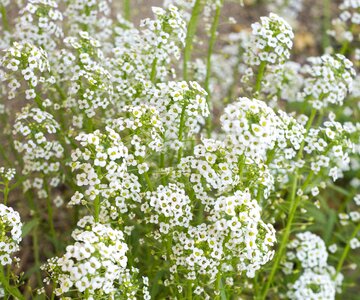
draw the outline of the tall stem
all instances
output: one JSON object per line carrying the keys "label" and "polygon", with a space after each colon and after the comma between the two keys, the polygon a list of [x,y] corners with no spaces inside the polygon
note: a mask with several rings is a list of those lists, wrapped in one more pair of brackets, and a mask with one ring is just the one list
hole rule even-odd
{"label": "tall stem", "polygon": [[[351,41],[347,40],[343,42],[340,52],[340,54],[345,55],[346,55],[347,52],[350,44],[350,42]],[[349,27],[349,32],[351,32],[352,33],[354,28],[354,24],[351,24],[350,29]]]}
{"label": "tall stem", "polygon": [[196,31],[197,26],[200,14],[202,10],[203,4],[203,0],[196,0],[193,8],[192,13],[190,20],[188,24],[187,33],[185,41],[184,57],[183,62],[183,78],[186,82],[188,79],[188,64],[191,59],[191,54],[193,46],[193,42]]}
{"label": "tall stem", "polygon": [[221,284],[222,276],[221,278],[221,273],[222,272],[218,271],[216,279],[216,287],[215,285],[216,292],[219,294],[214,298],[217,300],[221,299],[221,291],[222,287]]}
{"label": "tall stem", "polygon": [[[287,244],[291,231],[292,225],[301,197],[296,196],[296,191],[298,187],[298,183],[299,177],[298,172],[298,168],[295,169],[294,178],[292,184],[290,196],[290,209],[285,230],[280,243],[280,247],[277,252],[270,274],[261,294],[260,299],[265,300],[268,293],[269,289],[272,284],[277,271],[281,260],[286,249]],[[310,116],[306,126],[306,130],[305,137],[306,137],[313,123],[317,110],[313,109]],[[301,188],[303,190],[305,189],[312,179],[313,175],[312,171],[308,174],[307,178]],[[305,143],[305,138],[301,144],[296,160],[301,159],[303,155],[303,151]]]}
{"label": "tall stem", "polygon": [[8,31],[8,32],[10,31],[10,27],[8,21],[6,10],[4,6],[5,5],[0,4],[0,11],[3,25],[4,29],[4,31]]}
{"label": "tall stem", "polygon": [[219,22],[221,11],[224,1],[225,0],[220,0],[220,3],[217,5],[214,18],[212,24],[210,33],[210,37],[207,56],[206,74],[205,81],[205,89],[207,93],[207,97],[206,97],[208,108],[209,106],[210,113],[206,121],[207,134],[209,138],[210,137],[211,129],[211,99],[209,83],[210,83],[211,71],[211,59],[215,44],[217,36],[217,30]]}
{"label": "tall stem", "polygon": [[325,51],[328,46],[329,48],[330,43],[329,36],[327,32],[330,27],[331,20],[331,0],[323,0],[323,22],[322,31],[323,29],[322,36],[322,41],[323,51]]}
{"label": "tall stem", "polygon": [[360,230],[360,223],[359,223],[354,230],[352,234],[345,247],[341,257],[339,261],[336,269],[336,273],[334,277],[335,277],[340,273],[346,258],[347,257],[350,250],[350,241],[357,236],[357,235]]}
{"label": "tall stem", "polygon": [[186,293],[187,295],[186,299],[188,300],[192,300],[192,293],[193,295],[192,287],[192,283],[190,280],[187,285],[187,289]]}
{"label": "tall stem", "polygon": [[56,234],[53,217],[53,209],[52,204],[50,191],[46,178],[44,178],[44,184],[45,190],[47,194],[46,201],[48,217],[48,222],[50,230],[51,235],[54,240],[55,245],[56,243]]}
{"label": "tall stem", "polygon": [[288,221],[283,235],[280,243],[280,247],[276,255],[273,266],[270,273],[269,277],[263,289],[262,296],[261,294],[260,299],[266,299],[267,294],[270,287],[272,283],[280,262],[287,245],[287,242],[290,235],[292,223],[294,218],[298,202],[297,200],[296,193],[298,178],[298,174],[296,173],[293,180],[291,193],[290,200],[290,212],[288,217]]}
{"label": "tall stem", "polygon": [[259,66],[256,80],[255,87],[255,93],[259,93],[261,89],[261,84],[264,74],[266,66],[266,62],[262,61]]}
{"label": "tall stem", "polygon": [[150,77],[151,82],[155,83],[156,81],[156,74],[157,58],[155,58],[152,63],[152,67]]}
{"label": "tall stem", "polygon": [[5,180],[4,185],[4,205],[7,205],[8,200],[9,188],[9,184],[8,180]]}
{"label": "tall stem", "polygon": [[[8,278],[5,274],[3,266],[0,266],[0,282],[2,285],[5,291],[5,298],[8,294],[8,296],[13,296],[15,300],[16,299],[23,300],[25,299],[22,295],[18,288],[15,286],[11,286]],[[5,299],[12,299],[12,297],[9,297]]]}
{"label": "tall stem", "polygon": [[130,0],[123,0],[123,6],[124,14],[124,18],[128,21],[130,21],[131,17],[131,9]]}
{"label": "tall stem", "polygon": [[100,209],[100,199],[99,195],[97,196],[96,197],[94,201],[94,216],[95,222],[98,222],[99,221]]}
{"label": "tall stem", "polygon": [[183,134],[185,122],[185,113],[187,105],[188,104],[184,104],[182,110],[180,118],[180,122],[178,138],[181,145],[178,151],[178,155],[177,159],[178,163],[180,163],[182,156],[183,149],[182,144]]}

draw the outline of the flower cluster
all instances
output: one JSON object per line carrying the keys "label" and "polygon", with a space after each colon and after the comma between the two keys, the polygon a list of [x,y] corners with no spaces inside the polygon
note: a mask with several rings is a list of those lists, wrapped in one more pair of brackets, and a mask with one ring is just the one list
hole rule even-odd
{"label": "flower cluster", "polygon": [[286,159],[290,159],[294,158],[304,137],[304,128],[284,112],[279,111],[278,115],[271,108],[267,106],[265,102],[256,99],[240,98],[235,102],[227,106],[221,118],[222,128],[228,136],[229,142],[237,150],[239,154],[243,154],[257,162],[262,161],[266,161],[268,152],[277,148]]}
{"label": "flower cluster", "polygon": [[[26,83],[25,88],[25,99],[30,100],[34,99],[38,101],[36,89],[39,83],[47,83],[51,84],[55,78],[49,76],[45,73],[50,71],[50,67],[46,52],[41,48],[39,48],[29,43],[20,43],[14,42],[11,47],[5,50],[5,53],[0,60],[0,65],[5,71],[0,71],[0,79],[7,82],[7,95],[8,99],[13,99],[21,88],[22,86],[22,80]],[[21,73],[21,77],[17,78],[17,73]]]}
{"label": "flower cluster", "polygon": [[299,14],[302,10],[304,5],[303,0],[276,0],[269,3],[268,6],[269,11],[272,11],[283,17],[290,22],[291,25],[296,22],[296,20]]}
{"label": "flower cluster", "polygon": [[226,197],[224,196],[217,199],[213,210],[208,218],[211,224],[201,224],[197,226],[190,226],[187,232],[175,232],[173,238],[176,243],[172,248],[172,254],[170,257],[174,264],[170,271],[175,274],[183,274],[187,279],[201,281],[214,280],[219,272],[225,275],[234,271],[246,274],[249,277],[253,277],[258,269],[272,258],[274,252],[271,249],[275,242],[275,232],[272,226],[263,222],[260,216],[260,208],[256,201],[251,199],[251,194],[247,191],[238,191],[231,196]]}
{"label": "flower cluster", "polygon": [[309,101],[313,107],[319,110],[332,104],[341,106],[346,96],[351,90],[353,78],[355,77],[355,71],[352,62],[342,55],[340,53],[333,56],[326,54],[320,57],[312,57],[308,59],[309,64],[304,66],[302,69],[305,78],[303,90],[299,94],[300,101]]}
{"label": "flower cluster", "polygon": [[291,286],[286,295],[290,299],[298,300],[303,299],[334,299],[343,279],[342,275],[336,273],[335,269],[327,264],[328,255],[325,244],[321,238],[310,232],[297,233],[295,239],[288,244],[287,261],[284,265],[283,271],[288,275],[297,273],[302,270],[302,272]]}
{"label": "flower cluster", "polygon": [[[301,73],[302,67],[301,65],[295,62],[289,61],[280,66],[275,66],[270,69],[266,74],[264,78],[264,83],[262,87],[262,92],[265,93],[270,100],[285,100],[291,102],[299,101],[298,96],[303,87],[304,81],[303,77]],[[277,103],[273,103],[274,107]]]}
{"label": "flower cluster", "polygon": [[13,179],[15,177],[16,171],[16,170],[12,168],[8,168],[0,167],[0,178],[3,178],[3,180],[9,181]]}
{"label": "flower cluster", "polygon": [[148,222],[150,223],[159,224],[159,229],[161,233],[167,234],[169,230],[177,226],[188,228],[191,220],[192,219],[191,204],[190,198],[186,195],[185,191],[175,184],[169,184],[169,186],[164,186],[160,185],[155,192],[147,192],[145,199],[147,201],[141,206],[141,210],[148,215]]}
{"label": "flower cluster", "polygon": [[248,187],[252,195],[264,194],[266,198],[273,188],[273,179],[266,165],[260,162],[257,164],[243,156],[239,156],[237,150],[233,148],[233,145],[228,145],[224,142],[212,139],[206,139],[202,138],[202,143],[195,147],[193,156],[188,156],[183,158],[178,166],[179,171],[176,175],[176,180],[183,180],[184,177],[188,179],[191,185],[189,187],[193,192],[198,200],[205,206],[205,211],[212,211],[213,207],[217,200],[214,196],[228,193],[233,190],[235,191],[240,187]]}
{"label": "flower cluster", "polygon": [[339,6],[341,13],[338,18],[337,18],[332,21],[333,29],[328,33],[332,36],[340,43],[348,42],[352,42],[354,39],[354,27],[360,25],[360,15],[359,11],[360,5],[360,1],[356,0],[344,0]]}
{"label": "flower cluster", "polygon": [[348,170],[349,168],[350,160],[349,156],[353,153],[354,149],[351,141],[348,137],[352,129],[350,126],[344,126],[339,122],[335,120],[335,114],[329,114],[329,121],[324,122],[323,126],[317,129],[316,128],[312,128],[305,139],[305,143],[304,152],[310,156],[307,163],[310,163],[310,168],[314,174],[318,174],[322,170],[329,170],[328,175],[335,181],[343,176],[343,171]]}
{"label": "flower cluster", "polygon": [[205,118],[210,114],[206,99],[206,91],[196,82],[177,82],[171,81],[167,83],[157,85],[158,89],[158,94],[150,99],[150,103],[158,109],[165,131],[165,142],[171,149],[177,149],[195,134],[200,133],[201,125],[205,125]]}
{"label": "flower cluster", "polygon": [[29,0],[27,4],[21,9],[19,19],[16,24],[16,38],[19,40],[25,40],[42,48],[53,52],[56,48],[58,43],[63,36],[63,31],[61,25],[63,18],[63,16],[59,9],[56,1],[48,0]]}
{"label": "flower cluster", "polygon": [[253,40],[244,55],[245,61],[250,65],[258,65],[262,63],[273,65],[285,62],[290,56],[290,51],[293,44],[292,40],[294,36],[291,26],[283,19],[272,12],[268,17],[261,17],[261,22],[252,24],[252,36]]}
{"label": "flower cluster", "polygon": [[70,290],[75,290],[86,299],[97,299],[104,294],[109,296],[114,295],[115,291],[122,288],[122,277],[126,275],[127,258],[126,254],[128,247],[124,241],[124,236],[121,231],[112,229],[110,226],[94,222],[93,217],[85,217],[78,222],[78,228],[73,231],[72,236],[75,241],[73,245],[67,246],[65,254],[60,257],[51,258],[43,268],[48,272],[50,277],[46,280],[56,283],[55,293],[57,296],[66,295]]}
{"label": "flower cluster", "polygon": [[60,130],[60,126],[51,114],[44,111],[38,108],[31,108],[30,106],[26,106],[16,118],[14,126],[13,133],[17,138],[15,142],[15,148],[19,153],[23,153],[23,162],[24,160],[23,174],[39,173],[48,175],[52,174],[56,176],[51,180],[50,185],[55,187],[59,184],[60,179],[57,175],[60,169],[60,164],[59,159],[63,158],[64,153],[64,149],[61,143],[53,136]]}
{"label": "flower cluster", "polygon": [[[127,173],[127,164],[125,160],[128,156],[128,150],[123,143],[119,135],[112,128],[106,127],[106,134],[102,134],[99,130],[89,134],[81,134],[76,138],[80,143],[82,147],[75,150],[72,154],[72,170],[76,172],[76,184],[80,187],[86,187],[85,194],[77,193],[73,196],[72,204],[79,204],[81,199],[85,196],[84,200],[92,202],[96,199],[101,197],[103,201],[114,195],[117,190],[125,199],[130,198],[134,200],[138,199],[137,192],[139,192],[139,184],[137,181],[137,177]],[[103,173],[108,175],[102,176]]]}
{"label": "flower cluster", "polygon": [[[143,32],[144,37],[147,48],[143,49],[149,55],[148,59],[151,61],[157,60],[158,62],[167,61],[172,55],[179,59],[180,55],[179,49],[177,43],[184,43],[186,34],[186,25],[176,7],[171,5],[167,11],[159,7],[153,7],[153,12],[156,16],[156,20],[146,19],[142,20],[141,26],[146,28]],[[151,54],[150,51],[154,51]]]}
{"label": "flower cluster", "polygon": [[72,83],[68,91],[69,96],[64,104],[64,107],[71,109],[79,108],[86,116],[88,119],[94,117],[98,109],[106,109],[112,100],[113,90],[113,86],[111,80],[111,74],[103,65],[102,61],[104,58],[103,54],[99,48],[101,45],[98,41],[90,36],[88,32],[80,31],[79,33],[79,37],[67,37],[64,41],[68,46],[76,51],[76,55],[72,55],[65,50],[62,54],[64,56],[63,60],[71,59],[73,64],[77,59],[78,61],[72,69],[72,74],[70,80]]}
{"label": "flower cluster", "polygon": [[111,25],[112,27],[113,23],[111,16],[111,0],[92,0],[88,1],[80,0],[72,1],[74,0],[66,0],[65,2],[66,4],[65,9],[63,14],[68,25],[70,25],[68,35],[76,35],[78,32],[86,30],[91,36],[100,41],[105,43],[109,39],[112,34]]}
{"label": "flower cluster", "polygon": [[22,225],[19,213],[15,211],[10,207],[0,204],[0,262],[0,266],[11,264],[12,260],[11,255],[19,250],[19,245],[21,241],[22,237]]}

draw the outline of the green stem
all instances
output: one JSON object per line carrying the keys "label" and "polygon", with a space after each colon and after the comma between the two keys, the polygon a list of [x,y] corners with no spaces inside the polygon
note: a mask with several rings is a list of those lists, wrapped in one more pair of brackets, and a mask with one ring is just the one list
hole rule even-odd
{"label": "green stem", "polygon": [[184,57],[183,62],[183,78],[186,82],[188,79],[188,64],[191,59],[191,54],[193,46],[193,42],[196,31],[197,26],[200,14],[202,10],[203,4],[203,0],[196,0],[193,8],[191,17],[188,24],[187,33],[185,41]]}
{"label": "green stem", "polygon": [[[9,296],[13,296],[14,298],[15,299],[22,300],[26,299],[22,296],[22,294],[16,286],[11,286],[7,276],[5,274],[3,266],[0,266],[0,282],[4,288],[5,292],[5,297],[8,293]],[[11,297],[9,297],[6,299],[11,299]]]}
{"label": "green stem", "polygon": [[192,300],[192,293],[193,295],[192,287],[192,283],[190,280],[187,285],[187,293],[186,291],[187,296],[186,299],[191,300]]}
{"label": "green stem", "polygon": [[39,248],[38,231],[38,226],[36,226],[32,233],[32,240],[34,255],[35,264],[37,267],[36,277],[37,279],[38,284],[41,285],[42,283],[41,275],[39,269],[41,265],[40,262]]}
{"label": "green stem", "polygon": [[329,47],[330,43],[329,36],[327,32],[330,27],[331,20],[331,0],[323,0],[323,23],[322,30],[323,28],[322,37],[322,43],[323,51],[324,51]]}
{"label": "green stem", "polygon": [[100,208],[100,198],[101,197],[97,196],[94,201],[94,216],[95,222],[99,222]]}
{"label": "green stem", "polygon": [[8,21],[6,10],[4,6],[4,5],[1,4],[0,7],[0,11],[3,24],[4,30],[5,31],[11,32],[10,31],[10,27]]}
{"label": "green stem", "polygon": [[336,269],[336,273],[334,277],[335,278],[340,273],[346,258],[347,257],[350,250],[350,241],[357,236],[357,235],[360,230],[360,223],[359,223],[354,230],[349,240],[348,240],[341,257],[339,261]]}
{"label": "green stem", "polygon": [[[346,55],[347,52],[350,44],[350,41],[348,40],[346,40],[342,45],[340,52],[340,54],[345,55]],[[354,28],[354,24],[351,24],[350,28],[349,29],[349,30],[352,34]]]}
{"label": "green stem", "polygon": [[153,191],[153,188],[152,183],[149,177],[148,172],[145,172],[144,175],[145,180],[148,186],[148,189],[151,191]]}
{"label": "green stem", "polygon": [[[180,143],[182,144],[183,134],[185,122],[185,113],[187,105],[188,104],[184,104],[182,110],[180,118],[180,122],[178,138]],[[181,145],[178,151],[178,155],[177,159],[178,163],[180,163],[182,156],[183,149]]]}
{"label": "green stem", "polygon": [[8,180],[5,180],[4,185],[4,205],[7,205],[8,200],[9,188],[9,184]]}
{"label": "green stem", "polygon": [[205,81],[204,86],[205,84],[205,89],[207,93],[207,98],[206,96],[207,103],[210,113],[207,119],[206,120],[207,136],[210,137],[211,133],[211,103],[210,86],[209,88],[211,73],[211,59],[215,44],[217,36],[217,30],[219,22],[221,11],[224,1],[225,0],[220,0],[220,3],[217,5],[214,18],[212,24],[210,33],[210,37],[207,56],[206,74]]}
{"label": "green stem", "polygon": [[222,272],[218,271],[216,279],[216,284],[215,289],[218,294],[219,295],[216,295],[215,299],[217,300],[221,299],[221,282],[222,278],[221,273]]}
{"label": "green stem", "polygon": [[[298,178],[299,180],[298,167],[295,170],[294,178],[292,183],[292,187],[290,195],[290,207],[289,214],[286,225],[285,230],[280,243],[280,247],[276,254],[274,262],[267,281],[263,289],[261,294],[260,299],[265,300],[268,293],[269,289],[272,284],[281,260],[286,249],[287,244],[291,231],[292,224],[301,198],[300,196],[296,196],[296,192],[298,187]],[[303,154],[303,150],[305,143],[305,138],[309,131],[314,120],[317,110],[313,109],[307,123],[306,127],[306,131],[304,139],[301,144],[299,151],[296,157],[296,160],[302,159]],[[301,188],[304,191],[310,182],[313,176],[312,170],[308,175],[306,179]]]}
{"label": "green stem", "polygon": [[296,197],[296,192],[298,179],[298,175],[296,172],[294,178],[292,185],[291,195],[290,198],[290,210],[286,227],[280,243],[280,247],[276,255],[273,266],[270,273],[269,277],[263,289],[262,296],[261,294],[260,299],[266,299],[267,294],[270,287],[272,283],[280,262],[287,245],[287,242],[290,235],[292,223],[295,216],[295,213],[298,205],[298,201],[299,197]]}
{"label": "green stem", "polygon": [[123,0],[124,17],[127,21],[130,21],[131,19],[131,9],[130,0]]}
{"label": "green stem", "polygon": [[340,49],[340,54],[345,55],[348,49],[349,43],[349,41],[345,41],[342,46],[341,51]]}
{"label": "green stem", "polygon": [[152,67],[150,77],[151,82],[155,83],[156,81],[156,74],[157,58],[155,58],[152,63]]}
{"label": "green stem", "polygon": [[255,88],[255,93],[259,93],[261,89],[261,84],[265,71],[266,66],[266,62],[262,61],[260,64],[257,75],[256,79]]}
{"label": "green stem", "polygon": [[50,230],[51,235],[54,240],[54,244],[56,241],[56,234],[53,217],[53,209],[52,204],[50,191],[46,178],[44,178],[44,187],[47,194],[46,201],[48,217],[48,222]]}

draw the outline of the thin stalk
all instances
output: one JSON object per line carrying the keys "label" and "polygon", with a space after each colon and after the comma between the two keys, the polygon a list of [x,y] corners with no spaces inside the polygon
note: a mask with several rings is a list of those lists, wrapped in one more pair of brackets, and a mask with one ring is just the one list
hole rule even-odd
{"label": "thin stalk", "polygon": [[148,174],[148,172],[145,172],[144,175],[144,177],[150,191],[153,191],[153,186]]}
{"label": "thin stalk", "polygon": [[[162,152],[160,154],[160,170],[163,170],[165,167],[165,154],[166,153]],[[162,176],[161,179],[163,185],[167,184],[166,183],[166,181],[165,176]]]}
{"label": "thin stalk", "polygon": [[186,297],[187,295],[186,299],[188,300],[192,300],[192,293],[193,295],[192,287],[192,283],[190,280],[187,285],[187,288],[186,295],[187,293]]}
{"label": "thin stalk", "polygon": [[207,97],[206,98],[210,113],[206,121],[207,134],[209,138],[210,137],[211,129],[211,115],[212,117],[211,111],[212,107],[211,106],[211,99],[209,83],[210,83],[211,71],[211,59],[215,44],[217,36],[217,30],[219,22],[221,11],[224,1],[225,0],[220,0],[220,2],[217,6],[215,11],[215,15],[212,24],[210,32],[210,37],[207,56],[206,74],[205,81],[204,86],[205,84],[205,89],[207,93]]}
{"label": "thin stalk", "polygon": [[4,29],[4,31],[6,31],[10,32],[10,27],[8,21],[6,10],[4,6],[4,5],[1,4],[0,7],[0,11],[3,25]]}
{"label": "thin stalk", "polygon": [[[15,299],[22,300],[26,299],[22,296],[22,294],[16,286],[11,286],[7,276],[5,274],[3,266],[0,266],[0,282],[2,285],[5,291],[5,298],[7,295],[15,297],[13,298]],[[9,300],[12,297],[8,297]]]}
{"label": "thin stalk", "polygon": [[123,0],[123,6],[124,14],[124,18],[128,21],[132,20],[131,19],[131,9],[130,0]]}
{"label": "thin stalk", "polygon": [[156,70],[157,62],[157,58],[155,58],[152,63],[152,67],[150,77],[151,82],[155,83],[156,79]]}
{"label": "thin stalk", "polygon": [[[36,266],[40,266],[40,253],[38,245],[39,245],[38,240],[38,228],[39,230],[38,224],[34,229],[32,233],[33,253],[33,255]],[[35,202],[33,197],[28,193],[30,192],[25,192],[25,197],[27,201],[27,203],[31,210],[34,211],[34,216],[39,219],[40,219],[40,215],[39,210]],[[40,267],[36,268],[36,275],[38,283],[41,287],[42,283],[42,280],[40,271]]]}
{"label": "thin stalk", "polygon": [[330,27],[331,19],[331,0],[323,0],[323,22],[322,27],[323,31],[322,34],[322,43],[323,51],[324,51],[329,47],[330,43],[329,34],[328,36],[327,32]]}
{"label": "thin stalk", "polygon": [[336,272],[334,276],[334,279],[340,273],[346,258],[347,257],[350,250],[350,241],[357,236],[357,235],[360,230],[360,223],[359,223],[354,230],[352,234],[345,247],[341,257],[336,268]]}
{"label": "thin stalk", "polygon": [[[340,52],[340,54],[345,55],[346,55],[347,52],[350,44],[350,41],[348,40],[346,40],[342,45]],[[352,33],[354,28],[354,24],[351,24],[349,31]]]}
{"label": "thin stalk", "polygon": [[256,79],[255,88],[255,93],[259,93],[261,89],[261,84],[265,71],[266,66],[266,62],[262,61],[259,66],[259,67]]}
{"label": "thin stalk", "polygon": [[187,29],[187,33],[185,41],[184,57],[183,62],[183,78],[186,82],[188,79],[188,64],[191,59],[191,55],[193,46],[193,42],[196,31],[197,26],[200,14],[202,10],[203,4],[203,0],[196,0],[192,11],[191,17],[189,21]]}
{"label": "thin stalk", "polygon": [[[184,104],[182,110],[180,118],[180,124],[178,138],[180,143],[182,143],[184,127],[185,123],[185,113],[187,105],[188,104]],[[181,145],[178,151],[178,154],[177,159],[178,163],[180,163],[182,156],[183,149]]]}
{"label": "thin stalk", "polygon": [[34,255],[35,265],[37,266],[36,277],[38,284],[40,285],[42,284],[42,280],[40,272],[38,269],[41,265],[40,262],[40,258],[38,234],[38,226],[36,226],[32,233],[32,240]]}
{"label": "thin stalk", "polygon": [[216,284],[215,289],[218,294],[215,298],[217,300],[221,299],[221,280],[222,280],[221,276],[221,272],[219,271],[217,274],[216,280]]}
{"label": "thin stalk", "polygon": [[99,195],[95,198],[94,203],[94,216],[95,222],[99,222],[100,208],[100,199]]}
{"label": "thin stalk", "polygon": [[268,279],[263,289],[260,299],[266,299],[267,294],[270,287],[272,283],[277,270],[281,259],[286,248],[288,239],[290,235],[292,223],[294,218],[297,207],[299,197],[296,197],[296,193],[298,178],[298,174],[296,173],[293,180],[291,193],[290,200],[290,212],[288,217],[288,221],[283,235],[280,243],[280,247],[275,258],[274,263],[272,268]]}
{"label": "thin stalk", "polygon": [[4,196],[4,205],[7,205],[9,192],[9,184],[8,180],[5,180],[4,185],[4,192],[3,190]]}
{"label": "thin stalk", "polygon": [[[286,249],[287,244],[291,231],[292,224],[295,217],[296,211],[298,207],[301,197],[295,195],[298,187],[298,182],[299,178],[298,169],[296,168],[292,185],[290,196],[290,209],[285,230],[280,243],[280,247],[276,255],[270,274],[261,294],[260,299],[265,300],[278,268],[281,260]],[[307,135],[314,120],[317,110],[313,109],[310,116],[306,126],[306,131],[305,136]],[[301,188],[303,191],[310,182],[313,176],[312,170],[308,175],[306,179]],[[303,154],[303,149],[305,144],[305,140],[301,144],[296,160],[302,159]]]}
{"label": "thin stalk", "polygon": [[46,201],[48,217],[48,222],[50,230],[51,235],[54,240],[54,243],[56,240],[56,234],[53,217],[53,209],[52,204],[50,191],[48,185],[47,181],[44,177],[44,187],[47,194]]}

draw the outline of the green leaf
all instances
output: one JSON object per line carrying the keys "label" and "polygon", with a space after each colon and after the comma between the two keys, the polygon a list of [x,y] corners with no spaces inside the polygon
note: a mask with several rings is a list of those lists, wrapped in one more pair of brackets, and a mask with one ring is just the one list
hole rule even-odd
{"label": "green leaf", "polygon": [[220,294],[221,300],[226,300],[228,299],[225,291],[225,285],[224,287],[223,283],[221,279],[220,286]]}
{"label": "green leaf", "polygon": [[24,224],[22,228],[22,237],[24,237],[28,235],[34,228],[38,226],[39,222],[39,219],[35,218],[30,221]]}

